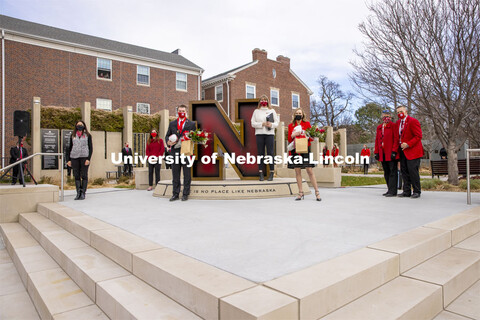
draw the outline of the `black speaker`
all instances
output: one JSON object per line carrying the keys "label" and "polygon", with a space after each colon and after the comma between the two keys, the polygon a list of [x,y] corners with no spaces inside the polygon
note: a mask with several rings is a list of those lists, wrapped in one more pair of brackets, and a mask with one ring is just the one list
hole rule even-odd
{"label": "black speaker", "polygon": [[30,115],[29,112],[25,111],[16,110],[15,112],[14,110],[14,136],[18,136],[25,137],[29,132],[30,119]]}

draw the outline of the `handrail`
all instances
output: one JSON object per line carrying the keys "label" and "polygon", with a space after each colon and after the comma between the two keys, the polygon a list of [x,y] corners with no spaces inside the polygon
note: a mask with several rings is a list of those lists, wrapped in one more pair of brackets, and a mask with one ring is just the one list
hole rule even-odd
{"label": "handrail", "polygon": [[480,149],[466,149],[466,155],[467,173],[467,204],[470,205],[471,205],[471,200],[470,181],[470,152],[480,152]]}
{"label": "handrail", "polygon": [[39,152],[26,157],[18,161],[3,168],[0,168],[0,172],[2,172],[30,159],[35,157],[39,155],[44,156],[58,156],[60,157],[59,166],[61,165],[61,194],[60,201],[64,202],[64,167],[63,160],[64,154],[62,153],[45,153]]}

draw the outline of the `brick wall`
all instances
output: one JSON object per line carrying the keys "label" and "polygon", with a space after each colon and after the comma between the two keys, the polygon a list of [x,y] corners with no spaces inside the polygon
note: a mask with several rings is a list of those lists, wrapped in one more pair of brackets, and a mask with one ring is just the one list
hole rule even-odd
{"label": "brick wall", "polygon": [[114,60],[112,62],[112,80],[97,79],[97,61],[96,57],[7,40],[5,40],[5,56],[6,138],[6,155],[16,140],[13,136],[13,110],[31,110],[33,97],[38,95],[42,100],[42,105],[46,106],[50,105],[78,107],[85,101],[91,102],[92,108],[95,108],[97,98],[112,99],[113,110],[130,104],[136,112],[136,103],[150,103],[151,114],[167,108],[172,113],[177,105],[183,104],[188,105],[189,101],[198,99],[198,75],[187,75],[187,91],[176,91],[176,72],[150,67],[150,86],[137,85],[137,65]]}

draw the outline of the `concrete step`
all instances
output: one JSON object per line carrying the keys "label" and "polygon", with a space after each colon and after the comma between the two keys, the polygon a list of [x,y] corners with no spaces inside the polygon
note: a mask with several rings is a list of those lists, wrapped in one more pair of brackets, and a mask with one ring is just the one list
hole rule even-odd
{"label": "concrete step", "polygon": [[447,250],[406,272],[402,275],[404,276],[442,286],[443,290],[443,295],[444,307],[447,306],[468,288],[480,279],[480,252],[473,251],[456,248],[451,248]]}
{"label": "concrete step", "polygon": [[59,230],[43,232],[42,228],[49,230],[55,229],[48,224],[56,224],[40,214],[22,214],[21,219],[22,223],[26,224],[35,234],[40,233],[40,237],[43,246],[50,256],[54,257],[57,262],[65,271],[94,302],[95,300],[95,286],[96,282],[102,281],[131,274],[129,272],[90,246],[63,229]]}
{"label": "concrete step", "polygon": [[[200,319],[195,314],[162,293],[140,280],[122,267],[98,251],[59,226],[44,216],[37,213],[28,213],[20,216],[21,223],[29,228],[40,240],[45,249],[72,278],[85,293],[112,319]],[[62,317],[71,317],[75,319],[77,314],[84,318],[82,311],[63,313]],[[95,310],[85,309],[90,318],[94,318],[99,315]],[[48,216],[59,216],[65,212],[48,212]],[[112,230],[118,229],[111,226]],[[133,243],[129,243],[130,249]],[[70,217],[81,217],[76,215]],[[161,246],[153,246],[157,248]]]}
{"label": "concrete step", "polygon": [[446,310],[450,312],[470,318],[475,319],[480,319],[480,281],[478,281],[461,295],[449,305],[447,306]]}
{"label": "concrete step", "polygon": [[326,320],[363,320],[367,319],[371,320],[410,319],[420,320],[423,319],[428,320],[433,318],[443,310],[442,303],[442,288],[436,285],[412,279],[406,278],[401,276],[363,296],[356,300],[322,318]]}
{"label": "concrete step", "polygon": [[97,303],[111,319],[143,319],[147,320],[154,319],[201,319],[201,318],[134,276],[127,276],[97,283]]}
{"label": "concrete step", "polygon": [[368,248],[364,248],[354,252],[338,257],[264,283],[264,285],[299,300],[300,319],[317,319],[345,305],[391,280],[399,275],[399,255],[392,253]]}
{"label": "concrete step", "polygon": [[[96,314],[102,315],[103,313],[94,303],[77,285],[59,266],[47,253],[32,236],[27,230],[17,223],[0,224],[0,228],[7,250],[10,252],[19,273],[20,284],[23,282],[39,314],[42,319],[55,319],[56,315],[65,314],[77,309],[87,307],[91,310],[95,309]],[[19,297],[19,305],[25,304],[25,298]],[[15,278],[11,275],[8,275],[9,279]],[[6,275],[9,273],[0,272],[0,274]]]}
{"label": "concrete step", "polygon": [[479,232],[480,232],[480,215],[474,214],[473,211],[466,211],[466,213],[462,213],[456,214],[434,222],[427,224],[424,227],[444,230],[451,231],[452,245],[455,245],[469,237]]}

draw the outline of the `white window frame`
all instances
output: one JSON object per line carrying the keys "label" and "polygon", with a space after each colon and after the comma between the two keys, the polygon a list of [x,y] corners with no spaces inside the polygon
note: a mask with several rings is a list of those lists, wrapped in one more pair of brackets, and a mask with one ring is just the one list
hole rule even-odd
{"label": "white window frame", "polygon": [[[97,79],[100,80],[108,81],[112,81],[113,77],[113,61],[110,59],[105,58],[97,57],[96,76]],[[106,60],[110,62],[110,68],[109,70],[104,68],[100,69],[99,66],[99,61],[102,60]],[[108,78],[99,77],[99,74],[101,70],[107,71],[110,72],[110,77]]]}
{"label": "white window frame", "polygon": [[[300,95],[297,93],[292,93],[292,109],[296,109],[300,107]],[[298,104],[295,108],[294,103],[294,96],[297,96],[298,98]]]}
{"label": "white window frame", "polygon": [[[150,114],[151,110],[150,108],[150,104],[148,103],[137,103],[136,106],[136,113],[139,114]],[[139,110],[139,105],[143,105],[148,107],[148,113],[139,113],[138,108]]]}
{"label": "white window frame", "polygon": [[[246,99],[255,99],[256,97],[256,86],[257,85],[253,84],[246,83],[245,89],[246,91],[246,96],[245,94]],[[253,87],[253,98],[249,98],[248,95],[248,89],[249,87]]]}
{"label": "white window frame", "polygon": [[[150,86],[150,67],[148,66],[141,65],[137,65],[137,85],[146,86]],[[148,77],[148,79],[147,83],[139,82],[138,77],[139,75],[143,75]],[[147,74],[140,73],[139,71],[139,67],[147,68],[148,71]]]}
{"label": "white window frame", "polygon": [[[99,110],[112,111],[112,100],[110,99],[101,98],[97,98],[96,101],[96,109]],[[103,107],[102,104],[109,102],[110,106],[108,107]]]}
{"label": "white window frame", "polygon": [[[178,91],[182,91],[187,92],[188,86],[188,75],[185,73],[180,72],[176,72],[176,90]],[[178,81],[185,82],[185,89],[181,88],[178,87]],[[185,75],[185,80],[181,79],[179,81],[178,76],[181,74],[181,75]]]}
{"label": "white window frame", "polygon": [[[271,88],[270,91],[270,104],[273,106],[279,107],[280,103],[279,100],[280,98],[279,89],[277,89]],[[273,96],[272,92],[276,92],[277,94],[277,104],[274,104],[273,101]]]}
{"label": "white window frame", "polygon": [[[223,84],[219,84],[221,85],[215,86],[215,100],[216,100],[219,102],[223,102]],[[220,100],[217,100],[217,96],[218,95],[217,90],[219,87],[221,90],[222,99]]]}

